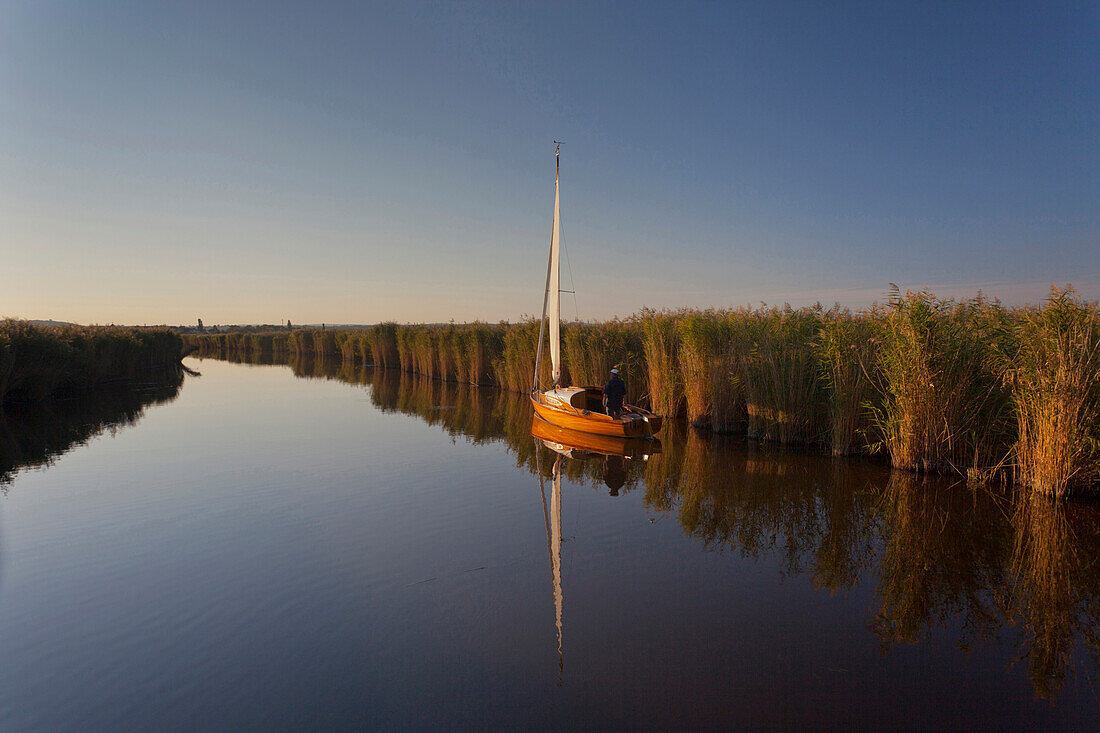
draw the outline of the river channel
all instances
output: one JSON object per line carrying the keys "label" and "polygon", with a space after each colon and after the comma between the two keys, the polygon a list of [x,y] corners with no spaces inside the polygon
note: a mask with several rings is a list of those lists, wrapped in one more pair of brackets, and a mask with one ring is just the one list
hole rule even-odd
{"label": "river channel", "polygon": [[191,374],[38,408],[8,408],[0,425],[0,730],[78,730],[735,728],[740,729],[1097,729],[1100,716],[1100,512],[1088,503],[1059,507],[1002,492],[894,472],[880,463],[792,451],[667,425],[658,443],[621,449],[570,443],[560,435],[532,435],[531,407],[523,396],[339,364],[257,365],[186,359]]}

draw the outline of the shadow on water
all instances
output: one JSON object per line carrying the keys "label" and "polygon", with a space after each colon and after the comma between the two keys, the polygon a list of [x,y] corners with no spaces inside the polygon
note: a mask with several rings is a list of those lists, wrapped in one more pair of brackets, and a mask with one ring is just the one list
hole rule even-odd
{"label": "shadow on water", "polygon": [[810,576],[814,586],[832,594],[873,583],[876,609],[867,624],[886,651],[898,644],[918,644],[935,634],[954,633],[962,654],[984,641],[1011,639],[1039,697],[1056,698],[1070,669],[1085,666],[1091,685],[1096,686],[1100,655],[1100,512],[1094,504],[1056,504],[1012,491],[995,491],[892,470],[879,464],[757,445],[672,424],[662,432],[659,449],[641,460],[581,446],[568,446],[565,440],[532,433],[532,411],[525,396],[428,379],[412,374],[309,359],[290,365],[297,376],[341,381],[368,387],[371,401],[381,410],[415,416],[471,443],[504,442],[522,467],[543,479],[565,479],[616,496],[637,491],[655,519],[674,518],[687,535],[697,538],[706,550],[735,552],[750,559],[778,558],[783,576]]}
{"label": "shadow on water", "polygon": [[164,370],[150,375],[147,382],[123,387],[102,387],[80,393],[72,397],[39,403],[9,404],[0,409],[0,491],[5,492],[17,472],[29,468],[49,466],[61,455],[104,432],[135,424],[142,418],[146,407],[169,402],[177,398],[185,372],[180,368]]}

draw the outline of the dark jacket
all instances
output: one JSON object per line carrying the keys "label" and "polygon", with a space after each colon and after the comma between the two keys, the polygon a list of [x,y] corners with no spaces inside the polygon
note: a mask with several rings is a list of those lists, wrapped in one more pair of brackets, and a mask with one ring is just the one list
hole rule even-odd
{"label": "dark jacket", "polygon": [[603,393],[607,400],[608,406],[621,407],[626,393],[625,383],[616,375],[612,375],[608,382],[603,388]]}

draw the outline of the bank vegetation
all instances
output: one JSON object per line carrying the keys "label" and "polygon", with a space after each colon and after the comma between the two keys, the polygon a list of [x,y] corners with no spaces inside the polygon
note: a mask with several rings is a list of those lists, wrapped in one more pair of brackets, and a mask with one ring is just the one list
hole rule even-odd
{"label": "bank vegetation", "polygon": [[[1100,309],[1069,289],[1054,290],[1042,306],[1010,308],[981,296],[961,302],[924,291],[901,294],[895,289],[886,305],[855,311],[838,307],[645,310],[629,318],[597,323],[562,324],[563,383],[601,384],[612,366],[620,368],[627,383],[629,400],[707,431],[743,434],[756,441],[822,446],[837,455],[884,454],[895,467],[916,472],[957,474],[974,481],[1009,480],[1053,498],[1100,489]],[[185,335],[184,340],[202,355],[223,358],[286,358],[306,356],[395,369],[440,381],[490,385],[521,393],[531,388],[539,323],[532,319],[521,323],[417,325],[384,324],[357,330],[303,329],[286,332]],[[550,381],[547,358],[542,380]]]}
{"label": "bank vegetation", "polygon": [[26,321],[7,319],[0,321],[0,402],[36,402],[77,391],[109,384],[123,384],[145,378],[151,371],[178,367],[183,343],[181,336],[166,327],[148,328],[102,326],[41,326]]}

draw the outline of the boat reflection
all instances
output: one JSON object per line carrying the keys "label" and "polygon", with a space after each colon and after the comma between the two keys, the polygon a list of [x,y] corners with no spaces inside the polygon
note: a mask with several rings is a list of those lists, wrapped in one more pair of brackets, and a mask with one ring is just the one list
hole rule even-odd
{"label": "boat reflection", "polygon": [[532,419],[531,434],[547,448],[569,459],[598,461],[602,467],[602,479],[612,496],[617,496],[628,480],[626,461],[645,462],[661,451],[661,443],[658,439],[626,438],[586,433],[556,426],[535,415]]}
{"label": "boat reflection", "polygon": [[972,488],[937,478],[892,471],[884,465],[761,446],[738,438],[702,433],[674,423],[666,425],[662,441],[610,443],[534,421],[527,396],[422,378],[413,374],[313,362],[296,366],[295,372],[362,385],[379,409],[413,415],[471,442],[503,441],[523,468],[552,483],[546,514],[557,618],[560,623],[560,479],[617,493],[638,491],[650,512],[676,518],[683,532],[700,540],[706,549],[728,550],[753,559],[777,558],[784,577],[808,575],[816,587],[833,594],[860,587],[874,590],[874,604],[866,623],[887,653],[897,645],[922,644],[951,633],[962,650],[1008,638],[1016,647],[1039,697],[1056,697],[1070,670],[1082,671],[1097,689],[1100,653],[1100,508],[1090,503],[1054,504],[1014,492]]}
{"label": "boat reflection", "polygon": [[661,453],[661,440],[655,439],[614,437],[576,431],[551,424],[535,415],[532,419],[531,434],[549,448],[564,455],[568,458],[581,459],[598,456],[608,456],[647,461],[651,455]]}

